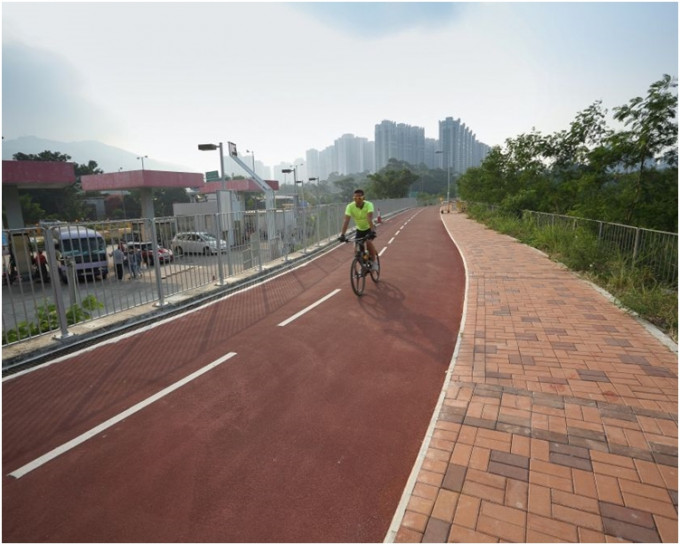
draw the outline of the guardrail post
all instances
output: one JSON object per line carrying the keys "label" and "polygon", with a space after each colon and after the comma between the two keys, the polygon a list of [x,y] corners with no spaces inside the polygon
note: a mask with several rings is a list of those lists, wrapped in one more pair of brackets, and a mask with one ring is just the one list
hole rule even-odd
{"label": "guardrail post", "polygon": [[[224,285],[224,273],[222,263],[222,250],[221,243],[223,235],[222,222],[222,215],[219,209],[216,215],[217,230],[218,234],[216,244],[218,274],[219,280],[218,285]],[[220,196],[218,193],[217,197],[219,200]],[[227,251],[229,245],[227,240]]]}
{"label": "guardrail post", "polygon": [[321,247],[320,225],[321,219],[321,205],[317,202],[316,209],[317,207],[316,220],[316,232],[317,244],[317,248]]}
{"label": "guardrail post", "polygon": [[59,285],[60,281],[53,236],[51,228],[43,227],[45,234],[45,249],[47,253],[47,258],[49,267],[52,274],[51,284],[57,310],[58,319],[60,327],[61,334],[54,337],[55,339],[66,338],[72,335],[68,330],[68,326],[63,298],[63,294]]}
{"label": "guardrail post", "polygon": [[160,263],[157,240],[157,233],[156,229],[155,218],[145,220],[150,222],[150,228],[152,243],[152,251],[157,292],[159,301],[155,306],[161,307],[165,304]]}
{"label": "guardrail post", "polygon": [[288,263],[289,259],[289,231],[286,224],[286,217],[287,215],[284,209],[283,216],[283,233],[282,238],[283,242],[284,260],[285,263]]}
{"label": "guardrail post", "polygon": [[252,259],[252,255],[254,252],[257,256],[258,271],[259,269],[260,273],[263,269],[263,265],[261,253],[261,247],[259,235],[259,229],[250,235],[249,239],[249,243],[251,254],[251,261]]}
{"label": "guardrail post", "polygon": [[640,228],[638,227],[639,228],[635,228],[635,237],[633,253],[633,261],[635,261],[637,257],[638,253],[640,236]]}
{"label": "guardrail post", "polygon": [[227,247],[227,251],[226,255],[227,263],[227,269],[228,277],[232,277],[234,274],[232,260],[232,250],[230,240],[230,235],[233,231],[234,220],[233,219],[232,212],[227,213],[228,220],[227,224],[232,229],[227,229],[228,234],[225,236]]}

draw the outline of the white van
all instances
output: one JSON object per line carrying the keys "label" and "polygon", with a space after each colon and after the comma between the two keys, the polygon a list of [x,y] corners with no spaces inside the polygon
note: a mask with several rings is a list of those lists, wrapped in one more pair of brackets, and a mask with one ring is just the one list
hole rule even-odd
{"label": "white van", "polygon": [[78,279],[87,276],[106,278],[108,274],[108,264],[106,243],[104,237],[96,231],[87,227],[70,225],[55,228],[53,232],[60,279],[63,283],[67,283],[67,265],[69,261],[73,261]]}

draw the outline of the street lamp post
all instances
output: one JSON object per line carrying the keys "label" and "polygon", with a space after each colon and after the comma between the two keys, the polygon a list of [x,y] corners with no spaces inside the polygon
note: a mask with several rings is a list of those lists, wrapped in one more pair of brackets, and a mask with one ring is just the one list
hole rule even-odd
{"label": "street lamp post", "polygon": [[[292,172],[294,175],[294,184],[301,183],[301,191],[302,193],[299,208],[302,208],[304,199],[304,188],[302,180],[297,180],[297,167],[303,165],[302,163],[294,165],[287,169],[282,169],[282,173],[286,174]],[[303,207],[302,216],[303,220],[302,231],[302,241],[303,247],[302,251],[305,253],[306,238],[305,231],[305,213]]]}
{"label": "street lamp post", "polygon": [[198,149],[202,151],[213,151],[219,149],[220,157],[220,178],[222,182],[222,190],[226,189],[225,183],[224,168],[224,163],[223,144],[221,141],[218,145],[212,144],[199,144]]}
{"label": "street lamp post", "polygon": [[247,153],[251,154],[252,158],[252,167],[254,173],[255,171],[255,160],[254,151],[252,150],[246,150],[246,154]]}
{"label": "street lamp post", "polygon": [[316,227],[317,247],[320,246],[320,228],[321,206],[320,197],[318,184],[319,178],[317,177],[308,178],[308,182],[317,181],[316,187],[317,205],[316,204],[317,210],[316,219],[315,224],[316,222]]}
{"label": "street lamp post", "polygon": [[144,159],[149,157],[147,156],[149,155],[146,155],[142,156],[138,156],[137,159],[140,160],[141,160],[142,168],[143,172],[144,170]]}
{"label": "street lamp post", "polygon": [[[309,183],[316,181],[314,182],[317,182],[317,192],[316,190],[317,196],[317,201],[319,201],[319,197],[318,184],[319,178],[317,177],[312,177],[307,179]],[[317,204],[320,204],[320,202],[317,202]]]}
{"label": "street lamp post", "polygon": [[[217,226],[218,230],[217,245],[217,254],[219,281],[219,285],[224,285],[224,276],[222,262],[222,250],[221,243],[223,234],[221,196],[218,191],[216,192],[217,208]],[[222,190],[226,190],[224,171],[224,165],[223,144],[221,141],[219,145],[211,144],[199,144],[198,149],[202,151],[210,151],[219,150],[220,158],[220,175],[222,183]],[[228,236],[227,239],[227,258],[229,275],[232,275],[232,267],[231,263]]]}
{"label": "street lamp post", "polygon": [[[124,219],[126,219],[126,212],[124,198],[124,192],[122,189],[120,192],[122,207],[123,211]],[[121,172],[123,171],[123,167],[119,167],[119,172]]]}

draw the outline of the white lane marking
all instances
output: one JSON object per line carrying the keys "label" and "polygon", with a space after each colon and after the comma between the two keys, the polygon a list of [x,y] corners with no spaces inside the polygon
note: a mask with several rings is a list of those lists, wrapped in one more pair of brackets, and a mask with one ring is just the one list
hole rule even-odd
{"label": "white lane marking", "polygon": [[387,246],[385,246],[378,254],[379,257],[383,255],[387,248]]}
{"label": "white lane marking", "polygon": [[75,438],[69,441],[27,464],[12,472],[8,475],[18,479],[25,475],[86,441],[162,398],[214,368],[236,355],[233,351],[202,368],[157,393],[150,397]]}
{"label": "white lane marking", "polygon": [[336,294],[342,290],[336,288],[335,290],[322,298],[316,302],[297,313],[286,320],[278,324],[278,326],[283,327],[287,325],[293,321],[306,313]]}
{"label": "white lane marking", "polygon": [[388,241],[388,245],[392,243],[395,239],[395,237],[393,237]]}

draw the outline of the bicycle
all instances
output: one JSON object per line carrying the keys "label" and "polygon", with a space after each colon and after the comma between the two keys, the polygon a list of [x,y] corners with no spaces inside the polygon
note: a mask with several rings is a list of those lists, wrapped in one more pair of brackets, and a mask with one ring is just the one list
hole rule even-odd
{"label": "bicycle", "polygon": [[363,294],[365,287],[366,276],[370,276],[374,283],[378,283],[380,276],[380,263],[379,256],[376,254],[375,258],[378,264],[377,270],[373,268],[370,256],[365,243],[370,238],[365,236],[360,238],[339,240],[346,242],[354,241],[355,245],[355,254],[350,269],[350,280],[353,291],[358,297]]}

